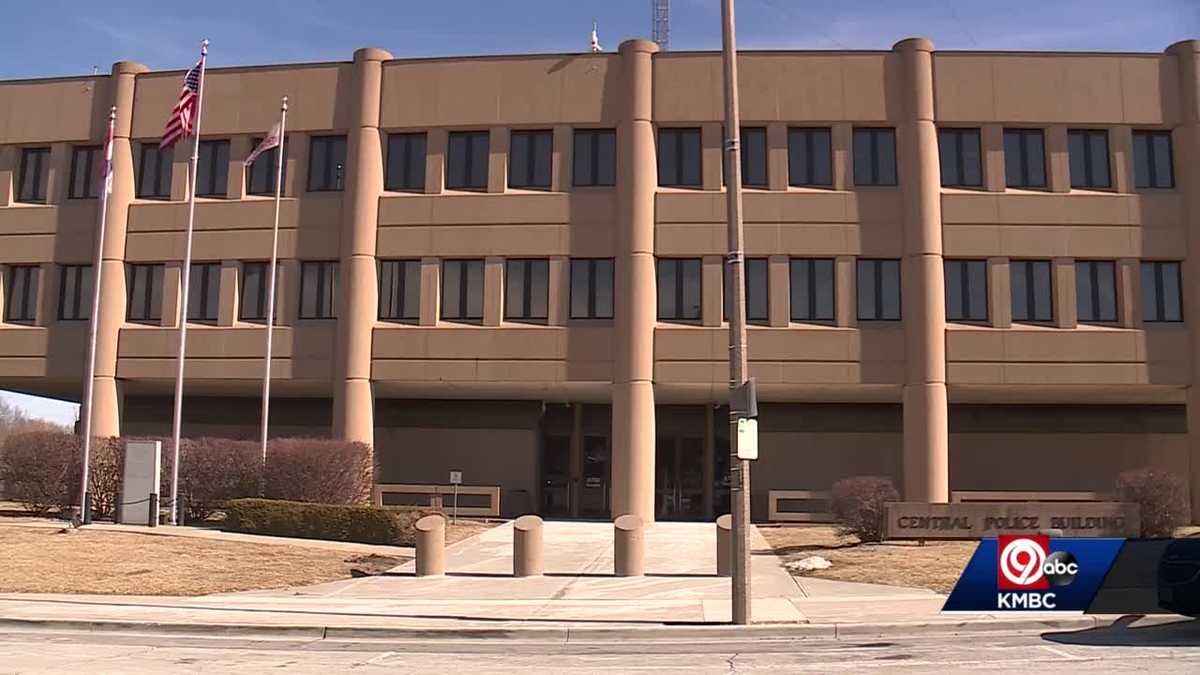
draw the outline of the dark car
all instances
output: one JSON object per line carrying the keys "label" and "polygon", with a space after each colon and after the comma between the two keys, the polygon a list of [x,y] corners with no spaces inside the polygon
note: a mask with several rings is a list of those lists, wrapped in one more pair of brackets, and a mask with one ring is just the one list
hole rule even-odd
{"label": "dark car", "polygon": [[1158,603],[1161,608],[1179,614],[1200,618],[1200,539],[1178,539],[1171,542],[1164,551],[1159,563],[1158,576]]}

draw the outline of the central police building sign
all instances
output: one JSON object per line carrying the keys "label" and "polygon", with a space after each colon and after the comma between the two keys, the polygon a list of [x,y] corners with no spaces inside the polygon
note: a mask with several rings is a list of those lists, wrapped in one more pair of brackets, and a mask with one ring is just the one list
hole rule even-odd
{"label": "central police building sign", "polygon": [[1109,502],[1058,502],[939,503],[898,502],[886,504],[885,537],[889,539],[976,539],[996,536],[1002,533],[1035,533],[1047,529],[1061,530],[1064,537],[1137,537],[1141,528],[1137,504]]}

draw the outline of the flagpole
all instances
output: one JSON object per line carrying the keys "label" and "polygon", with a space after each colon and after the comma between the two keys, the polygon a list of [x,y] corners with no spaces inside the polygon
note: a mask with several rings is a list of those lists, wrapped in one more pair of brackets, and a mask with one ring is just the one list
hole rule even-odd
{"label": "flagpole", "polygon": [[201,55],[193,145],[189,166],[189,196],[188,219],[185,238],[185,253],[183,261],[180,303],[178,309],[179,334],[174,399],[174,409],[172,435],[173,456],[170,501],[170,525],[177,525],[179,520],[178,485],[179,477],[181,422],[187,326],[187,313],[189,301],[189,288],[197,177],[198,154],[200,141],[200,131],[208,42],[206,38],[201,44]]}
{"label": "flagpole", "polygon": [[276,168],[276,181],[273,225],[266,321],[265,365],[263,383],[261,423],[261,446],[262,462],[265,468],[267,457],[268,427],[272,358],[272,342],[274,318],[277,260],[277,254],[282,186],[282,176],[284,157],[286,116],[288,108],[288,97],[284,96],[281,102],[279,130],[279,144],[276,148],[277,155]]}
{"label": "flagpole", "polygon": [[107,208],[113,169],[111,153],[115,129],[116,106],[111,106],[105,146],[105,180],[100,197],[99,210],[99,224],[97,230],[92,285],[92,302],[89,326],[88,357],[86,372],[82,431],[83,435],[82,474],[80,493],[80,524],[91,524],[91,514],[89,488],[94,394],[94,383],[102,273],[104,243],[106,234]]}

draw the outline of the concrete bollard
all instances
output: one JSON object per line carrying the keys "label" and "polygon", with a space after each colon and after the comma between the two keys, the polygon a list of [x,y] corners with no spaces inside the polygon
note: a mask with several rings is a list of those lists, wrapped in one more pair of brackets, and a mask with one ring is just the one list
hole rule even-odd
{"label": "concrete bollard", "polygon": [[614,522],[614,575],[619,576],[642,576],[644,572],[644,523],[641,517],[633,514],[626,514],[618,517]]}
{"label": "concrete bollard", "polygon": [[543,520],[535,515],[526,515],[516,519],[513,530],[513,575],[519,577],[542,576],[544,571],[543,540]]}
{"label": "concrete bollard", "polygon": [[732,553],[731,548],[732,542],[731,533],[732,519],[730,514],[723,514],[716,519],[716,561],[717,575],[724,577],[732,576]]}
{"label": "concrete bollard", "polygon": [[416,535],[416,576],[438,576],[445,574],[445,532],[446,522],[444,516],[437,513],[420,518],[415,525]]}

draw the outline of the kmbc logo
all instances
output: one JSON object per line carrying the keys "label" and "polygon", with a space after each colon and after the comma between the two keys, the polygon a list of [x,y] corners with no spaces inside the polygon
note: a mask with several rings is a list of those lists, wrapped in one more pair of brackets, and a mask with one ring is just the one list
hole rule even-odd
{"label": "kmbc logo", "polygon": [[1049,552],[1049,537],[1045,535],[999,535],[998,544],[997,588],[1001,590],[1045,590],[1053,586],[1065,586],[1074,580],[1080,567],[1072,554],[1066,551]]}

